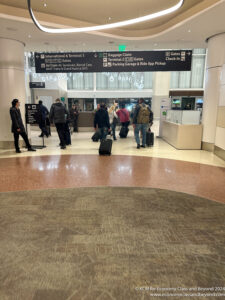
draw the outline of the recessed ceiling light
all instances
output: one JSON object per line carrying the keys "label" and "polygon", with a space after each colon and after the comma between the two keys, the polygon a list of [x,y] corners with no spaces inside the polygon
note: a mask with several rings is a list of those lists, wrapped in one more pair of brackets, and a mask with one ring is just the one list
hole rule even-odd
{"label": "recessed ceiling light", "polygon": [[188,32],[189,33],[192,31],[189,29]]}
{"label": "recessed ceiling light", "polygon": [[31,35],[28,35],[28,38],[31,38]]}
{"label": "recessed ceiling light", "polygon": [[44,3],[44,7],[47,7],[47,5],[48,4]]}
{"label": "recessed ceiling light", "polygon": [[111,20],[111,17],[109,17],[108,20]]}
{"label": "recessed ceiling light", "polygon": [[154,46],[158,46],[157,42],[156,44],[155,42]]}
{"label": "recessed ceiling light", "polygon": [[31,0],[27,0],[29,13],[35,25],[41,30],[48,33],[70,33],[87,32],[101,30],[109,29],[136,24],[142,22],[148,21],[171,13],[177,10],[183,5],[184,1],[185,0],[179,0],[179,2],[175,5],[167,9],[156,12],[151,14],[136,18],[118,22],[113,23],[109,24],[95,26],[79,28],[69,28],[61,29],[49,28],[44,26],[39,23],[35,17],[31,7]]}

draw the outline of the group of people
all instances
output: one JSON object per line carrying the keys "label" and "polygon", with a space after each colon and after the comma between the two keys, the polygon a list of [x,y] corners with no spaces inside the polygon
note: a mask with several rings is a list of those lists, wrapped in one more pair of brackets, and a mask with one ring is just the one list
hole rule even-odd
{"label": "group of people", "polygon": [[[48,110],[43,104],[41,100],[39,102],[40,117],[39,122],[39,126],[41,130],[41,137],[50,135],[50,123],[54,123],[59,137],[61,149],[66,149],[66,145],[71,145],[70,124],[73,124],[73,131],[78,132],[78,120],[79,112],[74,103],[69,113],[67,109],[60,99],[56,99],[55,103],[51,105],[50,113]],[[116,135],[116,127],[119,120],[125,133],[125,138],[129,130],[130,120],[130,112],[125,108],[125,104],[122,104],[120,109],[118,106],[118,102],[114,102],[114,104],[108,109],[105,104],[98,104],[95,114],[94,121],[94,127],[96,132],[98,130],[101,139],[106,139],[107,134],[111,132],[114,140],[117,140]],[[135,137],[138,150],[141,147],[145,148],[146,144],[146,130],[153,125],[153,114],[149,106],[145,104],[144,99],[140,98],[135,108],[132,119]],[[24,127],[19,107],[20,107],[20,103],[18,99],[14,99],[12,102],[12,106],[10,109],[10,114],[12,122],[12,131],[14,135],[14,141],[16,152],[21,153],[19,145],[19,135],[21,135],[25,142],[28,151],[36,151],[30,144]],[[140,131],[142,135],[142,143],[141,145],[139,135]],[[49,122],[49,131],[48,128],[47,122]]]}
{"label": "group of people", "polygon": [[[125,133],[123,137],[127,137],[126,136],[129,130],[130,120],[130,115],[129,111],[125,108],[125,104],[122,104],[120,109],[118,108],[118,104],[116,101],[108,110],[105,104],[99,104],[96,111],[94,121],[94,125],[95,131],[99,130],[100,139],[105,139],[108,133],[111,131],[114,140],[117,140],[116,135],[116,127],[119,120]],[[146,133],[148,129],[153,125],[153,113],[150,108],[145,102],[143,98],[140,98],[134,110],[133,115],[132,121],[134,130],[135,138],[137,145],[137,149],[144,148],[146,147]],[[140,142],[140,135],[139,137],[140,131],[142,138],[142,145]]]}
{"label": "group of people", "polygon": [[73,132],[78,132],[78,119],[79,113],[78,109],[75,104],[72,104],[72,107],[69,113],[66,107],[59,98],[57,100],[56,98],[56,103],[52,104],[50,111],[49,117],[51,123],[54,123],[59,137],[61,150],[62,149],[66,149],[66,145],[71,145],[71,135],[70,124],[74,125],[73,126]]}
{"label": "group of people", "polygon": [[[50,113],[41,100],[39,102],[39,114],[38,123],[42,133],[38,136],[41,137],[45,136],[48,137],[51,135],[50,124],[54,122],[59,137],[61,149],[66,149],[66,145],[71,145],[70,124],[72,124],[74,132],[78,132],[78,128],[77,124],[79,113],[78,108],[73,104],[71,109],[69,113],[65,106],[60,99],[56,99],[55,103],[51,105]],[[20,108],[20,103],[18,99],[13,99],[12,103],[12,107],[10,109],[10,113],[12,124],[12,132],[14,136],[14,142],[16,153],[21,153],[19,142],[19,136],[21,136],[26,144],[26,148],[30,151],[36,151],[30,144],[23,122],[21,115]]]}

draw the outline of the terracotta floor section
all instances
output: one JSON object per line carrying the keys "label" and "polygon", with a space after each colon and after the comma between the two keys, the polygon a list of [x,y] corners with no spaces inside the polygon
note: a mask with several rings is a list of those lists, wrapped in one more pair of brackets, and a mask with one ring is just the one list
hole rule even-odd
{"label": "terracotta floor section", "polygon": [[27,190],[33,190],[63,188],[84,187],[107,186],[151,187],[183,192],[207,198],[213,200],[225,203],[225,168],[216,167],[212,166],[194,163],[158,158],[130,156],[121,156],[101,157],[97,155],[64,155],[62,156],[49,156],[14,158],[9,158],[0,160],[0,192]]}

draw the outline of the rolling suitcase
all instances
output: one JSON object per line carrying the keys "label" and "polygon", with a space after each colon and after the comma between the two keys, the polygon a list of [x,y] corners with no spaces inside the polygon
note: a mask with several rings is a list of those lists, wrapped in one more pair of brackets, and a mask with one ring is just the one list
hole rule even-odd
{"label": "rolling suitcase", "polygon": [[120,136],[120,138],[126,138],[128,133],[129,129],[128,127],[122,126],[119,134]]}
{"label": "rolling suitcase", "polygon": [[149,147],[154,145],[154,134],[155,133],[151,132],[150,127],[149,129],[146,133],[146,145]]}
{"label": "rolling suitcase", "polygon": [[101,140],[101,141],[99,149],[99,155],[111,155],[112,145],[112,140],[110,139],[105,139]]}

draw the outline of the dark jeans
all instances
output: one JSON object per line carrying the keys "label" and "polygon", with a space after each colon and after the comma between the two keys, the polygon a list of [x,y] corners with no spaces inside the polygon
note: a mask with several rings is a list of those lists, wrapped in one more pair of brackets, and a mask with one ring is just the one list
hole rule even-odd
{"label": "dark jeans", "polygon": [[60,142],[61,147],[62,146],[65,146],[66,145],[65,138],[65,132],[66,130],[65,123],[56,123],[55,125],[56,127]]}
{"label": "dark jeans", "polygon": [[26,146],[28,149],[32,147],[31,146],[28,139],[26,132],[14,132],[14,142],[16,151],[20,150],[19,149],[19,135],[21,135],[24,140],[26,144]]}
{"label": "dark jeans", "polygon": [[64,140],[65,138],[66,145],[71,145],[71,135],[70,131],[69,122],[66,122],[65,127]]}
{"label": "dark jeans", "polygon": [[102,139],[106,139],[108,131],[108,128],[106,127],[101,127],[103,128],[99,128],[99,130],[101,135],[100,140]]}
{"label": "dark jeans", "polygon": [[73,124],[73,128],[74,126],[73,130],[74,132],[78,132],[78,119],[74,119]]}
{"label": "dark jeans", "polygon": [[44,121],[40,123],[39,122],[39,127],[41,130],[41,135],[43,136],[44,135],[48,136],[48,131],[47,133],[45,121]]}
{"label": "dark jeans", "polygon": [[112,123],[111,126],[113,137],[113,139],[116,139],[115,130],[116,132],[116,123]]}
{"label": "dark jeans", "polygon": [[135,135],[136,143],[140,145],[140,139],[139,134],[140,130],[142,134],[142,145],[144,145],[145,147],[146,143],[146,133],[148,125],[149,124],[136,124],[135,127]]}

